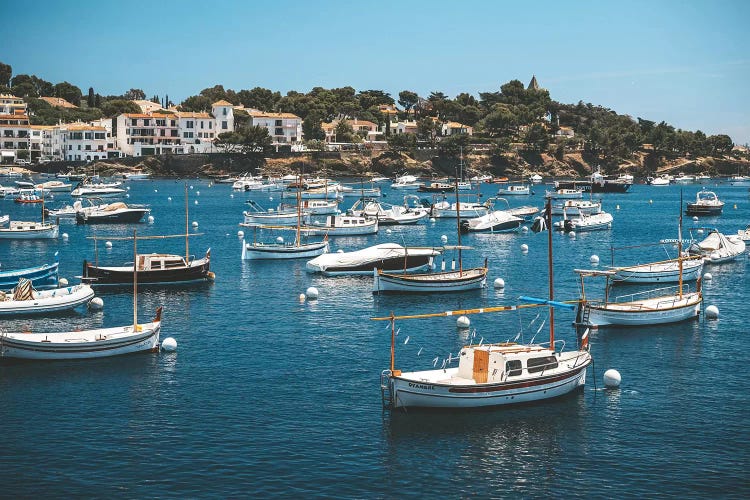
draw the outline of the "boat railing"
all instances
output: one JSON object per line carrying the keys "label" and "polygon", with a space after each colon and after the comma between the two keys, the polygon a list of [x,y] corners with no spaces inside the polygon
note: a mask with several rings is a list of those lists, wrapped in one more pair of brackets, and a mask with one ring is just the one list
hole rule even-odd
{"label": "boat railing", "polygon": [[[616,296],[610,303],[624,303],[633,302],[637,300],[644,300],[662,297],[668,295],[677,295],[679,290],[679,285],[672,285],[674,286],[662,287],[645,291]],[[682,293],[690,293],[690,284],[683,284]],[[674,299],[666,299],[666,302],[670,302]]]}

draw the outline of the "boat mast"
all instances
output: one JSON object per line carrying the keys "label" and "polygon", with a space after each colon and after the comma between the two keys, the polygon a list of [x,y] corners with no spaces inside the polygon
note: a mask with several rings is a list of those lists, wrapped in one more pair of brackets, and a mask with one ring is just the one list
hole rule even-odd
{"label": "boat mast", "polygon": [[680,299],[682,299],[683,293],[683,269],[682,246],[682,223],[683,219],[682,212],[683,201],[682,194],[682,189],[681,192],[679,212],[678,237],[678,257],[679,275],[678,294]]}
{"label": "boat mast", "polygon": [[[458,247],[459,272],[459,276],[462,276],[462,259],[461,236],[460,203],[458,189],[458,176],[456,176],[454,186],[456,198],[457,239]],[[461,174],[462,172],[463,159],[462,154],[462,147],[460,147],[460,156]]]}
{"label": "boat mast", "polygon": [[[296,245],[298,248],[301,244],[301,234],[300,230],[301,218],[301,193],[302,177],[300,174],[298,177],[297,195],[296,193],[297,203],[297,217],[296,240]],[[326,183],[326,202],[327,200],[327,181]]]}
{"label": "boat mast", "polygon": [[391,340],[390,363],[390,369],[392,373],[395,369],[395,316],[392,311],[390,316],[391,324]]}
{"label": "boat mast", "polygon": [[[547,225],[548,239],[548,257],[549,279],[549,298],[550,302],[554,300],[554,290],[552,246],[552,227],[551,204],[550,198],[546,200],[545,215]],[[549,346],[550,350],[554,352],[554,308],[550,303],[549,310],[549,322],[550,320],[549,331],[550,335]]]}
{"label": "boat mast", "polygon": [[133,264],[133,332],[136,333],[138,321],[137,320],[137,260],[138,262],[137,253],[137,231],[135,228],[133,232],[134,263]]}
{"label": "boat mast", "polygon": [[185,233],[185,263],[188,264],[189,260],[189,217],[188,206],[189,208],[188,201],[188,192],[187,183],[185,183],[185,228],[186,226]]}

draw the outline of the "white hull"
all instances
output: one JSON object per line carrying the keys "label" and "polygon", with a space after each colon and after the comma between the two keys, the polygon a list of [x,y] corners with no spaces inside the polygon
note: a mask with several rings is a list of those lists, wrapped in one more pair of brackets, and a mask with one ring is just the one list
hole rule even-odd
{"label": "white hull", "polygon": [[34,293],[34,298],[27,300],[0,300],[0,315],[20,315],[43,314],[73,309],[81,305],[88,303],[94,296],[94,292],[89,285],[76,285],[76,286],[59,289],[37,292]]}
{"label": "white hull", "polygon": [[[459,218],[474,218],[486,215],[489,211],[488,207],[480,204],[472,203],[461,203],[458,212]],[[445,204],[449,206],[440,206],[440,204],[433,205],[431,216],[435,218],[456,218],[457,212],[455,204]]]}
{"label": "white hull", "polygon": [[161,321],[138,325],[138,330],[134,332],[133,325],[128,326],[93,330],[56,333],[8,333],[0,334],[0,357],[39,360],[64,360],[97,358],[128,354],[137,352],[158,350]]}
{"label": "white hull", "polygon": [[700,312],[702,297],[699,292],[683,294],[682,299],[678,296],[666,296],[629,302],[617,303],[609,303],[604,306],[588,303],[589,315],[588,324],[598,326],[612,325],[627,326],[642,326],[678,322],[697,317]]}
{"label": "white hull", "polygon": [[[452,384],[446,384],[424,378],[432,372],[422,372],[406,373],[399,376],[391,376],[390,381],[394,408],[422,407],[427,408],[473,408],[528,403],[563,396],[585,386],[586,370],[591,358],[587,357],[574,368],[566,370],[561,374],[540,375],[539,377],[525,377],[521,380],[515,380],[498,383],[474,383],[463,386]],[[450,379],[458,374],[458,367],[439,371],[441,379]]]}
{"label": "white hull", "polygon": [[462,272],[452,271],[423,274],[399,274],[385,273],[377,270],[373,271],[374,280],[373,287],[373,293],[377,294],[390,292],[399,293],[416,293],[453,292],[480,289],[486,286],[487,268],[466,269]]}
{"label": "white hull", "polygon": [[52,225],[46,224],[43,226],[40,222],[32,228],[30,227],[26,229],[20,228],[14,228],[12,224],[10,228],[0,228],[0,239],[54,239],[58,237],[59,229],[57,225]]}
{"label": "white hull", "polygon": [[[613,282],[624,283],[677,283],[680,279],[680,274],[679,263],[675,261],[664,262],[617,268],[612,278]],[[686,282],[695,280],[699,278],[701,274],[703,266],[703,260],[698,259],[684,261],[682,267],[682,280]]]}
{"label": "white hull", "polygon": [[72,191],[71,194],[72,197],[91,197],[104,198],[117,197],[125,194],[126,190],[118,188],[78,188]]}
{"label": "white hull", "polygon": [[309,258],[318,256],[329,251],[329,246],[327,241],[303,244],[301,245],[292,245],[271,243],[267,244],[259,243],[247,243],[243,240],[242,252],[241,256],[242,260],[279,260]]}

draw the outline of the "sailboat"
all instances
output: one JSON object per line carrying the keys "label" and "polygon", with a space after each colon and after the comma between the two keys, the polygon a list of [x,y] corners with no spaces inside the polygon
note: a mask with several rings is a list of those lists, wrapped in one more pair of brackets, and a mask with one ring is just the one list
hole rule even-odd
{"label": "sailboat", "polygon": [[296,236],[293,243],[288,243],[284,242],[282,236],[273,243],[265,243],[256,240],[257,229],[279,229],[278,227],[270,226],[258,226],[254,228],[254,237],[252,242],[248,242],[243,238],[241,260],[254,260],[267,259],[271,260],[288,259],[294,259],[315,257],[329,251],[329,245],[327,236],[324,237],[322,241],[310,241],[302,242],[301,225],[300,221],[301,217],[301,191],[302,179],[300,175],[297,184],[297,215]]}
{"label": "sailboat", "polygon": [[[549,299],[522,297],[528,304],[442,312],[442,313],[381,317],[372,319],[391,321],[390,368],[381,372],[381,391],[384,407],[391,409],[403,409],[415,407],[432,408],[472,408],[519,404],[555,398],[585,387],[587,367],[593,362],[588,347],[588,329],[580,336],[578,349],[570,351],[557,350],[557,344],[565,342],[555,340],[554,307],[573,309],[575,305],[554,301],[552,258],[552,237],[548,228]],[[459,366],[427,370],[406,372],[396,368],[395,352],[396,320],[487,313],[545,306],[549,306],[549,341],[544,343],[519,344],[514,342],[470,344],[462,347],[457,357]],[[551,210],[547,202],[547,228],[551,227]]]}
{"label": "sailboat", "polygon": [[100,266],[98,262],[97,242],[101,239],[114,240],[120,238],[105,236],[94,236],[88,238],[94,240],[95,248],[95,259],[94,263],[84,260],[81,280],[94,286],[111,285],[120,286],[132,283],[135,271],[139,273],[141,283],[153,285],[179,284],[212,281],[215,277],[214,273],[210,271],[210,247],[206,252],[205,257],[199,258],[190,255],[189,248],[189,237],[199,236],[199,233],[189,234],[189,220],[187,186],[185,186],[185,234],[142,236],[138,239],[152,239],[185,238],[185,255],[158,253],[140,254],[136,255],[134,265],[127,264],[120,266]]}
{"label": "sailboat", "polygon": [[[464,270],[462,260],[462,250],[466,248],[461,246],[461,220],[458,214],[460,207],[458,200],[458,189],[456,189],[456,216],[458,244],[455,248],[458,252],[458,270],[453,269],[449,271],[444,270],[437,272],[420,274],[396,273],[387,272],[381,269],[373,268],[373,274],[374,280],[373,293],[377,294],[390,292],[405,293],[452,292],[485,288],[488,270],[486,258],[483,266]],[[459,183],[457,177],[455,183]]]}
{"label": "sailboat", "polygon": [[[677,286],[660,288],[628,294],[611,299],[610,294],[611,281],[618,276],[618,270],[574,270],[580,275],[581,296],[576,317],[576,324],[588,326],[618,325],[625,326],[641,326],[677,322],[697,317],[703,301],[700,278],[697,279],[694,292],[684,286],[684,258],[682,250],[682,213],[680,212],[678,234],[678,282]],[[587,300],[584,281],[585,277],[602,277],[606,279],[604,300]]]}
{"label": "sailboat", "polygon": [[0,358],[13,358],[43,360],[63,360],[107,357],[145,351],[158,352],[162,307],[157,307],[155,319],[147,323],[138,323],[137,298],[138,272],[135,264],[137,253],[137,234],[133,230],[134,262],[132,274],[133,292],[133,323],[129,325],[99,329],[44,333],[23,332],[19,333],[0,332]]}

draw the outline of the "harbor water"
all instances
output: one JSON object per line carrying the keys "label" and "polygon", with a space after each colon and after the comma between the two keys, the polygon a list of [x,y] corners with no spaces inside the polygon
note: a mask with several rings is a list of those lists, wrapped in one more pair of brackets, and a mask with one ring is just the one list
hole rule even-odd
{"label": "harbor water", "polygon": [[[127,202],[151,205],[154,224],[82,226],[61,221],[61,238],[53,241],[0,241],[0,270],[50,263],[59,251],[60,276],[77,283],[84,259],[115,265],[133,261],[132,242],[114,239],[122,236],[180,234],[186,231],[185,188],[187,182],[189,253],[200,257],[210,248],[214,283],[140,289],[138,296],[138,317],[145,322],[163,305],[162,338],[174,337],[178,350],[95,360],[44,362],[0,362],[1,497],[324,497],[331,498],[667,496],[674,497],[750,497],[750,394],[743,347],[749,325],[747,258],[703,268],[714,278],[703,283],[705,304],[719,307],[719,318],[640,328],[602,328],[591,331],[592,366],[584,390],[564,398],[527,406],[460,412],[383,412],[379,376],[389,366],[390,324],[369,318],[517,304],[519,295],[548,296],[546,233],[472,234],[462,236],[464,267],[489,263],[487,289],[444,295],[372,295],[372,277],[324,277],[306,272],[305,261],[241,261],[240,229],[253,239],[253,230],[239,227],[248,197],[271,209],[281,201],[279,192],[247,194],[203,179],[130,181]],[[681,190],[685,201],[693,201],[700,185],[657,187],[634,185],[628,193],[597,195],[614,218],[612,230],[553,236],[555,296],[560,301],[579,297],[577,269],[591,268],[590,256],[600,256],[599,266],[635,264],[668,258],[664,247],[635,247],[677,237]],[[396,367],[405,370],[438,368],[469,342],[546,341],[548,333],[546,308],[469,316],[471,327],[458,330],[455,317],[397,321]],[[132,289],[96,290],[105,308],[40,318],[2,319],[1,330],[44,332],[116,326],[132,322]],[[440,219],[413,226],[382,227],[374,236],[331,238],[331,251],[354,250],[384,242],[438,247],[444,234],[450,246],[457,243],[455,219]],[[750,224],[749,188],[714,182],[707,185],[726,203],[722,216],[683,220],[686,238],[691,227],[715,227],[729,235]],[[185,253],[185,238],[138,241],[138,252]],[[575,349],[574,312],[556,311],[556,337]],[[0,214],[11,214],[11,220],[40,220],[40,206],[22,206],[0,199]],[[535,185],[531,196],[507,197],[512,206],[542,204],[546,185]],[[619,389],[604,389],[601,376],[610,367],[622,373]],[[384,201],[400,205],[405,193],[387,189]],[[586,284],[589,297],[603,292],[603,281]],[[499,185],[482,184],[483,200],[494,195]],[[312,285],[320,291],[318,299],[299,298]],[[71,201],[69,195],[55,193],[54,206]],[[264,232],[255,236],[272,242],[279,234]],[[505,288],[493,288],[494,279],[503,278]],[[444,253],[449,269],[454,255]],[[93,235],[100,237],[95,255]],[[345,198],[344,209],[357,199]]]}

